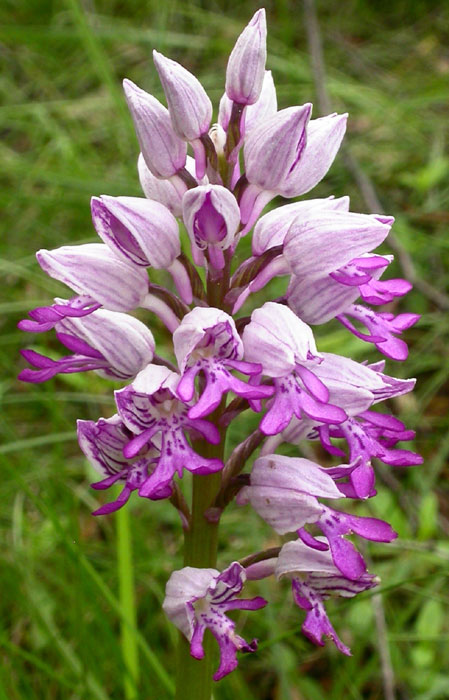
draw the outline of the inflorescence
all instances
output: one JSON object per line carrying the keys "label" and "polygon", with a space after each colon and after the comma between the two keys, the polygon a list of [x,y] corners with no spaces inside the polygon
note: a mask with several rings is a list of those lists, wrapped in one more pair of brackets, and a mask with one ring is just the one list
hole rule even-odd
{"label": "inflorescence", "polygon": [[[133,491],[146,500],[169,499],[178,509],[187,532],[191,515],[178,481],[186,470],[198,475],[221,473],[221,485],[205,516],[216,520],[230,503],[250,506],[280,535],[289,535],[289,541],[272,550],[258,552],[224,569],[185,567],[170,575],[163,610],[189,640],[192,657],[203,658],[202,635],[208,627],[220,645],[220,665],[214,677],[216,681],[237,667],[236,651],[255,651],[257,641],[245,642],[226,613],[234,609],[256,610],[267,604],[263,598],[239,598],[245,581],[272,576],[290,579],[294,602],[306,612],[302,632],[319,646],[329,636],[341,652],[350,654],[327,617],[323,602],[330,596],[350,597],[375,586],[379,580],[367,571],[364,559],[347,536],[352,533],[376,542],[389,542],[397,536],[386,521],[344,513],[345,504],[376,495],[373,458],[397,467],[422,463],[419,455],[395,445],[415,437],[396,417],[374,410],[374,405],[413,390],[414,380],[395,379],[384,372],[385,362],[363,363],[317,349],[312,328],[336,318],[344,327],[392,360],[406,360],[408,348],[399,335],[419,319],[415,314],[380,311],[376,308],[406,294],[412,286],[403,279],[381,280],[393,256],[372,252],[388,237],[393,217],[349,212],[349,197],[294,201],[261,215],[266,205],[277,196],[294,199],[312,190],[328,171],[343,139],[348,115],[335,114],[311,120],[312,104],[278,110],[272,74],[266,70],[266,14],[261,8],[240,35],[228,61],[225,92],[219,106],[218,123],[211,126],[212,104],[198,80],[178,63],[154,51],[154,59],[169,109],[129,80],[123,85],[140,146],[138,172],[145,198],[101,196],[92,198],[92,222],[102,242],[38,251],[37,259],[44,272],[70,287],[76,295],[33,310],[18,327],[33,333],[55,330],[58,340],[70,352],[55,360],[29,349],[22,352],[30,366],[19,374],[24,382],[44,382],[59,373],[92,371],[127,385],[115,391],[116,412],[112,417],[78,421],[79,447],[102,478],[91,486],[99,491],[120,483],[121,495],[95,510],[97,516],[123,508]],[[202,455],[201,444],[222,445],[229,425],[248,409],[261,415],[259,427],[225,459]],[[128,312],[145,309],[163,322],[174,340],[171,360],[156,354],[152,331]],[[282,444],[304,445],[304,441],[316,441],[341,464],[324,467],[302,456],[288,457],[276,452]],[[244,308],[273,278],[286,277],[285,294],[244,315]],[[252,231],[252,257],[237,264],[238,242]],[[166,270],[174,283],[170,289],[152,283],[152,270]],[[187,231],[190,250],[182,253],[178,219]],[[244,468],[259,449],[250,471]]]}

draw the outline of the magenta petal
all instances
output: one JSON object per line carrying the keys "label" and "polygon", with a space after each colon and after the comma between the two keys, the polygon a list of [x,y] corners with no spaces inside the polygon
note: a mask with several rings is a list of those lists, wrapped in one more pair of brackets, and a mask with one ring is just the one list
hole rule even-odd
{"label": "magenta petal", "polygon": [[294,413],[289,394],[279,391],[275,396],[272,404],[260,423],[260,430],[266,435],[275,435],[283,431],[288,425]]}
{"label": "magenta petal", "polygon": [[320,403],[304,392],[301,393],[300,403],[301,407],[305,414],[311,418],[324,423],[334,424],[332,423],[340,423],[346,420],[347,416],[344,410],[332,404]]}
{"label": "magenta petal", "polygon": [[299,528],[297,533],[301,540],[308,546],[314,549],[321,551],[326,551],[329,549],[329,545],[327,543],[317,539],[305,530],[305,528]]}
{"label": "magenta petal", "polygon": [[128,442],[123,449],[123,455],[128,459],[135,457],[145,445],[147,445],[149,441],[155,432],[155,428],[153,427],[144,431]]}
{"label": "magenta petal", "polygon": [[198,418],[194,420],[186,421],[186,427],[198,431],[204,437],[212,444],[219,444],[220,440],[220,434],[218,428],[209,421]]}
{"label": "magenta petal", "polygon": [[185,371],[177,387],[177,394],[182,401],[188,402],[192,400],[195,390],[195,378],[200,370],[200,366],[194,365],[194,366]]}
{"label": "magenta petal", "polygon": [[329,399],[329,391],[322,381],[311,371],[305,367],[298,364],[296,366],[296,373],[298,374],[307,390],[312,394],[315,399],[324,403],[327,403]]}
{"label": "magenta petal", "polygon": [[75,353],[98,359],[103,359],[103,354],[78,337],[73,336],[66,333],[58,332],[56,334],[59,341],[68,349]]}
{"label": "magenta petal", "polygon": [[328,537],[333,560],[337,568],[350,580],[356,580],[366,572],[366,565],[362,556],[355,548],[351,542],[341,537],[333,537],[326,528],[322,526],[323,532]]}
{"label": "magenta petal", "polygon": [[116,500],[110,503],[104,505],[99,508],[91,514],[96,516],[99,515],[109,514],[118,510],[126,504],[129,499],[131,491],[129,487],[125,486],[119,496]]}
{"label": "magenta petal", "polygon": [[335,631],[327,616],[321,596],[314,592],[307,584],[295,579],[292,582],[292,587],[294,599],[298,606],[307,611],[306,617],[302,627],[302,633],[314,643],[323,646],[323,636],[330,637],[340,651],[346,655],[351,655],[350,649],[342,643]]}
{"label": "magenta petal", "polygon": [[384,521],[374,518],[356,516],[348,515],[347,518],[352,531],[366,539],[381,542],[389,542],[397,538],[397,533],[393,530],[389,524]]}
{"label": "magenta petal", "polygon": [[190,646],[190,650],[191,656],[199,660],[203,658],[204,656],[203,642],[204,634],[206,630],[206,626],[202,624],[195,624],[194,631],[191,639]]}

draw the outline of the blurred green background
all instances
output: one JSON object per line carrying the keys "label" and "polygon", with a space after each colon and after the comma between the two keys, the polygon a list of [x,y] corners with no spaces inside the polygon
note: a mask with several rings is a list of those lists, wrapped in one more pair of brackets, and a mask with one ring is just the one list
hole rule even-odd
{"label": "blurred green background", "polygon": [[[160,608],[167,576],[182,563],[180,528],[176,513],[165,503],[130,502],[130,536],[124,520],[118,541],[116,516],[92,518],[98,495],[88,488],[94,474],[79,452],[74,429],[76,418],[92,419],[113,414],[112,386],[92,375],[62,376],[43,386],[21,385],[14,378],[23,365],[18,352],[33,340],[15,328],[28,309],[47,302],[63,289],[41,272],[34,258],[35,249],[95,240],[88,203],[91,194],[141,195],[136,170],[137,144],[121,90],[123,76],[162,99],[162,91],[150,58],[153,47],[184,64],[199,77],[216,106],[223,91],[226,60],[236,38],[259,4],[254,2],[71,0],[4,0],[0,7],[1,117],[2,286],[0,354],[2,362],[0,553],[2,561],[0,604],[0,700],[170,698],[177,631],[167,624]],[[364,548],[382,579],[380,598],[367,593],[354,600],[329,603],[332,622],[354,656],[345,658],[329,642],[324,649],[313,647],[299,632],[303,615],[291,603],[288,587],[269,582],[253,588],[273,602],[265,612],[239,617],[239,632],[261,641],[258,653],[241,658],[239,670],[215,686],[215,699],[302,700],[378,699],[429,700],[449,698],[448,537],[448,382],[449,174],[448,135],[449,61],[449,8],[447,2],[389,0],[316,1],[330,110],[350,112],[346,148],[312,196],[351,195],[353,211],[368,212],[376,194],[383,209],[396,217],[392,245],[398,254],[394,275],[408,273],[412,258],[415,288],[398,308],[424,314],[420,324],[406,333],[411,355],[404,366],[388,362],[389,373],[419,378],[416,391],[389,406],[418,433],[415,446],[425,457],[424,466],[402,470],[378,466],[379,495],[371,502],[356,506],[356,512],[388,518],[401,536],[395,543]],[[317,39],[312,3],[290,0],[266,2],[269,29],[268,67],[273,71],[280,108],[317,99],[317,74],[312,69],[307,27]],[[223,518],[220,565],[277,542],[268,527],[246,509],[231,508]],[[130,541],[133,549],[139,637],[131,625],[120,642],[120,611],[127,594],[118,590]],[[380,358],[338,326],[329,324],[319,332],[319,348],[364,359]],[[135,691],[125,664],[137,665],[132,649],[137,642],[141,674]],[[34,349],[59,352],[52,334],[35,338]],[[232,439],[244,437],[247,426],[241,420]],[[161,347],[168,340],[161,327],[154,330]]]}

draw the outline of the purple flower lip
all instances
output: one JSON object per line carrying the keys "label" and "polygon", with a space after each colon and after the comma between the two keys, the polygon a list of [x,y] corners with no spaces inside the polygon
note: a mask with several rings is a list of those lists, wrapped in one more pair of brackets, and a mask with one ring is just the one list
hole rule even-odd
{"label": "purple flower lip", "polygon": [[90,314],[99,309],[102,305],[94,302],[89,296],[78,296],[64,303],[57,303],[47,307],[38,307],[28,312],[32,320],[26,319],[19,321],[18,328],[23,331],[36,333],[39,332],[45,332],[55,327],[56,324],[66,317],[72,317],[79,318]]}
{"label": "purple flower lip", "polygon": [[346,655],[351,655],[350,649],[342,643],[331,624],[324,607],[324,600],[332,595],[339,595],[343,597],[351,597],[378,584],[378,578],[366,573],[354,581],[343,578],[333,562],[324,537],[320,542],[324,545],[324,549],[311,550],[300,540],[289,542],[283,546],[277,560],[276,573],[278,579],[286,576],[292,579],[292,592],[295,603],[302,609],[306,611],[306,616],[301,630],[313,643],[324,646],[323,637],[329,637],[340,651]]}
{"label": "purple flower lip", "polygon": [[195,392],[195,380],[200,371],[205,375],[206,384],[198,400],[189,410],[188,415],[191,419],[200,418],[209,414],[220,404],[223,394],[230,391],[250,401],[270,397],[273,393],[273,387],[248,384],[230,373],[235,370],[254,378],[261,374],[263,368],[260,364],[243,361],[243,346],[232,317],[219,309],[198,307],[186,315],[174,334],[173,339],[175,351],[182,374],[177,390],[177,395],[185,402],[191,402]]}
{"label": "purple flower lip", "polygon": [[207,627],[211,631],[219,645],[220,653],[220,664],[213,677],[216,682],[237,668],[237,651],[254,652],[257,648],[257,640],[253,639],[249,644],[235,632],[235,623],[227,617],[226,613],[233,610],[256,610],[265,606],[268,601],[258,596],[251,599],[238,598],[246,579],[245,569],[238,562],[234,562],[221,573],[215,569],[205,569],[186,567],[172,573],[166,587],[166,596],[163,604],[163,608],[167,616],[182,632],[190,643],[190,654],[197,659],[204,658],[203,639]]}
{"label": "purple flower lip", "polygon": [[140,485],[139,496],[147,498],[156,499],[169,488],[176,473],[181,478],[184,469],[200,474],[206,474],[221,470],[224,466],[220,459],[203,457],[194,450],[187,440],[186,433],[195,432],[212,444],[219,444],[220,434],[215,425],[203,419],[191,419],[188,415],[188,406],[176,396],[176,387],[180,379],[179,375],[162,366],[150,364],[139,373],[131,385],[115,392],[115,396],[118,412],[125,425],[132,434],[131,438],[123,447],[123,456],[127,459],[134,459],[144,448],[156,438],[160,441],[160,455],[153,473]]}
{"label": "purple flower lip", "polygon": [[[357,337],[372,343],[383,354],[393,360],[402,361],[408,358],[408,348],[405,342],[395,336],[417,323],[420,318],[419,314],[406,313],[397,315],[387,312],[376,312],[355,304],[347,308],[344,313],[336,317],[341,323]],[[367,328],[368,332],[364,333],[357,329],[347,316],[360,322]]]}

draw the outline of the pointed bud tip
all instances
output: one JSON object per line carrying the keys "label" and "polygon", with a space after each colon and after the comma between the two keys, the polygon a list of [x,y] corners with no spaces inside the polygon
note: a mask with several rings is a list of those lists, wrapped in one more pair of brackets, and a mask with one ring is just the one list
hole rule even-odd
{"label": "pointed bud tip", "polygon": [[257,24],[260,24],[266,27],[266,12],[265,8],[261,8],[255,12],[249,23],[250,26],[253,26]]}
{"label": "pointed bud tip", "polygon": [[145,92],[140,88],[133,82],[129,79],[125,78],[122,82],[123,89],[126,97],[130,99],[139,94]]}
{"label": "pointed bud tip", "polygon": [[168,60],[163,54],[159,52],[155,49],[153,49],[152,55],[154,64],[155,64],[157,68],[159,65]]}

